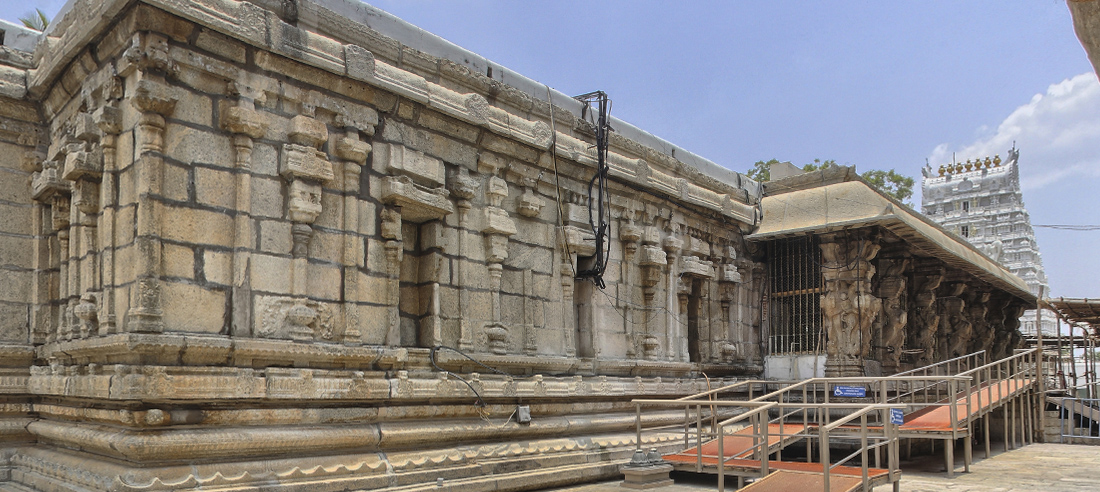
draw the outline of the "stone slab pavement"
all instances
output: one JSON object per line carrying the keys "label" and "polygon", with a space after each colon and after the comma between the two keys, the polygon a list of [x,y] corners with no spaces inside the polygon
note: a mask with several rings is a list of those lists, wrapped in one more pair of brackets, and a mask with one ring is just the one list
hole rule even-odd
{"label": "stone slab pavement", "polygon": [[[963,473],[961,459],[957,464],[956,477],[949,480],[943,472],[942,455],[928,456],[902,463],[901,491],[906,492],[937,492],[941,491],[966,492],[1069,492],[1100,491],[1100,447],[1092,446],[1044,443],[1029,445],[1006,452],[996,452],[988,459],[979,459],[981,452],[976,450],[970,473]],[[712,477],[696,476],[692,474],[673,474],[677,484],[648,490],[656,492],[695,492],[716,490],[716,480]],[[625,492],[631,490],[619,486],[620,481],[607,482],[552,489],[546,492]],[[888,492],[892,490],[890,484],[875,488],[875,492]],[[733,490],[735,480],[727,480],[727,490]]]}

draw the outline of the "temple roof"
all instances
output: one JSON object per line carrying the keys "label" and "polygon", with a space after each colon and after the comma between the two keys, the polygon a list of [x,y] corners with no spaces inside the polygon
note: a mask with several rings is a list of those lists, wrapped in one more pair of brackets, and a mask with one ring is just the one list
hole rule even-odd
{"label": "temple roof", "polygon": [[945,230],[926,217],[881,192],[861,178],[852,167],[839,166],[798,175],[764,184],[765,192],[762,202],[763,219],[759,228],[745,239],[756,241],[810,234],[817,234],[873,226],[883,227],[907,242],[917,255],[938,258],[950,267],[966,272],[1030,304],[1034,304],[1036,299],[1024,281],[984,254],[965,240]]}

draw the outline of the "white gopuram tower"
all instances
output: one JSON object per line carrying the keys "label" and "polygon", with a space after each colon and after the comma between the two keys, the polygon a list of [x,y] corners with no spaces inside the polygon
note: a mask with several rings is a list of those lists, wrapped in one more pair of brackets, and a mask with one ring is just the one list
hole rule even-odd
{"label": "white gopuram tower", "polygon": [[[1005,161],[997,156],[940,165],[935,171],[929,164],[922,169],[922,212],[948,230],[966,239],[1025,281],[1032,293],[1038,295],[1040,285],[1048,296],[1049,288],[1033,227],[1023,201],[1019,178],[1018,149],[1011,148]],[[1035,336],[1035,311],[1029,309],[1021,319],[1020,330],[1026,336]],[[1056,331],[1053,315],[1044,311],[1042,326],[1044,334],[1053,335]]]}

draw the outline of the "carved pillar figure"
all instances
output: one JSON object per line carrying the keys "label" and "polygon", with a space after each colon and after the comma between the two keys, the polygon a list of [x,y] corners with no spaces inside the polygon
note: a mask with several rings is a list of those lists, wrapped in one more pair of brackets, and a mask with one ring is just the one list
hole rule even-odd
{"label": "carved pillar figure", "polygon": [[907,271],[911,262],[908,257],[896,257],[882,258],[878,260],[875,295],[881,299],[883,304],[883,315],[876,324],[881,328],[879,356],[884,368],[884,373],[888,374],[897,372],[900,359],[906,340],[906,326],[908,318],[907,293]]}
{"label": "carved pillar figure", "polygon": [[993,361],[999,345],[1003,346],[1004,342],[1001,340],[1007,338],[1007,334],[1005,326],[1005,318],[1008,299],[1002,295],[992,295],[988,304],[988,308],[986,312],[986,323],[988,327],[988,334],[983,341],[982,346],[978,349],[986,351],[986,361]]}
{"label": "carved pillar figure", "polygon": [[911,312],[909,327],[911,342],[910,346],[921,351],[916,360],[916,366],[930,365],[935,359],[936,342],[940,324],[940,318],[936,305],[936,291],[943,279],[946,271],[941,267],[921,267],[913,274],[913,282]]}
{"label": "carved pillar figure", "polygon": [[957,348],[956,340],[965,338],[964,343],[969,342],[970,327],[963,314],[966,306],[963,297],[966,293],[967,285],[962,282],[953,282],[941,288],[938,304],[940,318],[940,333],[937,339],[937,345],[936,356],[939,361],[955,357],[953,349]]}
{"label": "carved pillar figure", "polygon": [[988,318],[989,302],[992,294],[988,291],[972,291],[972,294],[967,303],[966,314],[967,318],[971,324],[972,335],[963,353],[971,353],[983,350],[993,336],[990,327]]}
{"label": "carved pillar figure", "polygon": [[881,248],[876,237],[849,236],[837,234],[823,235],[821,243],[823,262],[822,274],[825,284],[825,291],[821,299],[824,328],[827,334],[826,376],[864,376],[864,361],[870,354],[872,325],[882,310],[881,301],[871,293],[871,280],[876,270],[872,262]]}

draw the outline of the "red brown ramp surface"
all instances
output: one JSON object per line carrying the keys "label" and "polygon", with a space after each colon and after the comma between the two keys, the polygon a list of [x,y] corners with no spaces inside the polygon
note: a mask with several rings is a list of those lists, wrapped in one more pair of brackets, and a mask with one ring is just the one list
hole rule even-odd
{"label": "red brown ramp surface", "polygon": [[[958,399],[956,404],[959,428],[964,428],[968,419],[974,416],[983,414],[985,410],[1005,400],[1011,398],[1034,381],[1027,379],[1006,379],[988,385]],[[904,424],[900,427],[900,431],[951,432],[950,406],[933,406],[906,415]],[[971,402],[970,415],[967,415],[967,399]],[[977,406],[980,398],[981,407]]]}
{"label": "red brown ramp surface", "polygon": [[[820,473],[782,470],[778,470],[739,490],[746,492],[806,492],[824,490],[824,476]],[[829,482],[831,492],[848,492],[862,488],[862,479],[858,477],[831,474]]]}
{"label": "red brown ramp surface", "polygon": [[[753,452],[752,426],[740,430],[733,434],[724,436],[723,453],[727,458],[739,458],[751,456]],[[768,424],[768,435],[769,454],[775,451],[784,444],[797,439],[799,439],[791,435],[803,432],[804,428],[801,424],[784,424],[781,429],[786,436],[780,436],[780,424]],[[681,452],[663,456],[664,459],[675,464],[695,464],[697,460],[697,447],[691,447]],[[703,458],[718,458],[718,443],[716,439],[706,443],[702,447]]]}

